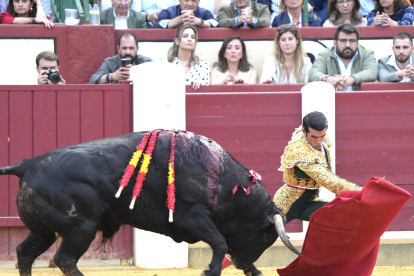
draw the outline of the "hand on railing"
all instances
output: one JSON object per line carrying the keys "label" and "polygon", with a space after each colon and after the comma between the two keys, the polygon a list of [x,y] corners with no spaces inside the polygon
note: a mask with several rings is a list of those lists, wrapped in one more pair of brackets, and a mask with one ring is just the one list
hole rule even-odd
{"label": "hand on railing", "polygon": [[47,17],[41,18],[37,18],[37,17],[33,20],[35,20],[35,23],[42,24],[46,25],[44,26],[48,28],[49,28],[54,26],[53,22],[51,22]]}

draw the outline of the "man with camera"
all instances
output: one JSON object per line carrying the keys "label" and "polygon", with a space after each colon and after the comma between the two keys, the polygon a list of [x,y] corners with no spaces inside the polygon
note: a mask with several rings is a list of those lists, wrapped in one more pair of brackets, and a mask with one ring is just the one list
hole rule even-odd
{"label": "man with camera", "polygon": [[119,54],[112,57],[106,58],[101,66],[95,74],[90,78],[89,83],[92,84],[96,84],[117,83],[122,80],[126,80],[129,79],[129,69],[133,66],[152,61],[152,59],[138,54],[138,39],[136,35],[129,32],[125,32],[119,37],[117,49]]}
{"label": "man with camera", "polygon": [[66,82],[59,73],[59,59],[57,55],[53,52],[49,51],[44,51],[37,55],[36,61],[38,76],[37,82],[39,85],[44,84],[66,84]]}

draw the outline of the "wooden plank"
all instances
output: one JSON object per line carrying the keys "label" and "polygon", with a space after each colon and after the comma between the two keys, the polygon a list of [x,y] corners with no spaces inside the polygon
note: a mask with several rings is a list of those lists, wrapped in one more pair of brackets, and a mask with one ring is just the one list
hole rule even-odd
{"label": "wooden plank", "polygon": [[5,229],[9,233],[8,237],[7,248],[7,255],[0,254],[0,261],[12,261],[17,260],[16,248],[27,236],[29,232],[26,227],[8,227],[6,228],[0,228],[1,231],[1,229]]}
{"label": "wooden plank", "polygon": [[[292,92],[301,92],[302,87],[306,85],[304,82],[299,84],[271,84],[267,85],[247,84],[237,86],[237,93],[250,92],[258,92],[256,91],[265,92],[279,93]],[[197,90],[193,88],[189,84],[186,87],[186,93],[235,93],[236,89],[232,86],[226,85],[216,85],[202,86]]]}
{"label": "wooden plank", "polygon": [[81,134],[81,142],[85,142],[97,139],[104,138],[104,121],[103,91],[96,91],[82,91],[81,94],[80,110],[81,116],[80,118],[81,122],[80,126]]}
{"label": "wooden plank", "polygon": [[336,112],[337,116],[342,116],[370,114],[412,114],[414,111],[414,93],[406,91],[396,92],[380,91],[382,92],[352,92],[354,93],[340,92],[336,92]]}
{"label": "wooden plank", "polygon": [[123,119],[124,115],[122,111],[124,102],[122,90],[112,91],[108,90],[104,92],[104,137],[113,137],[125,134],[124,131]]}
{"label": "wooden plank", "polygon": [[[414,208],[414,183],[409,183],[411,184],[403,184],[397,185],[401,188],[405,190],[411,194],[412,196],[409,200],[404,206],[404,208]],[[414,215],[414,211],[412,214]],[[413,219],[414,221],[414,218]]]}
{"label": "wooden plank", "polygon": [[360,90],[363,91],[367,91],[396,90],[409,90],[414,91],[412,83],[408,82],[362,82],[360,86]]}
{"label": "wooden plank", "polygon": [[375,139],[337,139],[337,148],[336,153],[338,157],[338,162],[360,162],[364,161],[375,162],[383,162],[392,161],[403,162],[412,160],[414,149],[414,138],[391,138],[393,137],[386,138],[379,137]]}
{"label": "wooden plank", "polygon": [[0,228],[3,227],[20,226],[24,226],[23,222],[21,221],[20,217],[0,217]]}
{"label": "wooden plank", "polygon": [[235,116],[239,115],[246,116],[259,116],[279,114],[284,116],[301,114],[301,94],[292,92],[290,93],[263,93],[257,92],[255,93],[240,93],[236,95],[235,93],[217,94],[186,94],[186,107],[187,117],[200,116],[223,116]]}
{"label": "wooden plank", "polygon": [[[357,139],[372,138],[376,139],[379,138],[401,138],[403,137],[413,139],[414,137],[414,113],[405,113],[403,114],[379,114],[344,115],[336,117],[336,135],[337,139]],[[381,122],[379,123],[372,123],[374,122]]]}
{"label": "wooden plank", "polygon": [[123,92],[124,98],[123,96],[124,101],[123,110],[124,133],[129,133],[133,131],[133,125],[132,121],[133,115],[133,110],[132,106],[133,100],[133,86],[127,86],[129,87],[125,88],[124,88]]}
{"label": "wooden plank", "polygon": [[[9,96],[8,98],[9,91],[0,91],[0,108],[2,117],[0,121],[0,166],[5,166],[9,165],[9,101]],[[10,176],[2,176],[0,179],[0,217],[7,216],[9,215],[9,209],[10,199],[9,195],[10,191]]]}
{"label": "wooden plank", "polygon": [[[9,127],[10,131],[10,163],[13,164],[17,163],[25,159],[33,156],[33,136],[32,95],[33,91],[27,90],[29,91],[14,91],[9,94],[10,106],[10,115],[9,119],[10,125]],[[10,211],[9,215],[18,217],[17,208],[14,202],[16,202],[16,198],[19,186],[18,183],[18,178],[13,176],[10,182]]]}
{"label": "wooden plank", "polygon": [[33,93],[33,155],[35,156],[43,154],[56,148],[57,144],[56,143],[56,91],[46,91],[38,90]]}
{"label": "wooden plank", "polygon": [[56,96],[57,100],[57,111],[57,147],[61,147],[80,143],[80,110],[80,91],[73,90],[69,91],[59,91]]}
{"label": "wooden plank", "polygon": [[2,257],[2,256],[6,256],[9,255],[8,244],[9,243],[5,241],[8,241],[9,233],[8,228],[4,227],[0,227],[0,261]]}
{"label": "wooden plank", "polygon": [[371,161],[363,162],[353,162],[343,163],[338,161],[336,170],[337,174],[344,178],[348,180],[359,184],[363,184],[372,176],[384,177],[388,180],[397,185],[412,183],[412,180],[414,176],[414,172],[410,169],[414,167],[414,161],[410,162],[402,162],[398,163],[394,162],[375,162]]}
{"label": "wooden plank", "polygon": [[294,125],[300,126],[300,115],[294,116],[280,116],[276,115],[272,116],[267,116],[258,117],[240,116],[218,116],[192,117],[187,119],[187,130],[203,135],[215,140],[217,142],[224,140],[231,140],[235,141],[244,140],[266,140],[283,139],[288,142],[295,128]]}
{"label": "wooden plank", "polygon": [[412,231],[414,228],[414,208],[403,208],[394,220],[387,230],[390,231],[405,231],[403,230]]}

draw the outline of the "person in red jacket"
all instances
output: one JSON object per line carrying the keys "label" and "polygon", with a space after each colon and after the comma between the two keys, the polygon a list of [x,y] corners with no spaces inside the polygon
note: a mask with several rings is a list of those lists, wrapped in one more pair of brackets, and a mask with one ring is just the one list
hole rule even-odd
{"label": "person in red jacket", "polygon": [[42,4],[40,0],[9,0],[8,6],[6,11],[0,14],[0,24],[43,24],[49,28],[55,26],[46,15],[43,9]]}

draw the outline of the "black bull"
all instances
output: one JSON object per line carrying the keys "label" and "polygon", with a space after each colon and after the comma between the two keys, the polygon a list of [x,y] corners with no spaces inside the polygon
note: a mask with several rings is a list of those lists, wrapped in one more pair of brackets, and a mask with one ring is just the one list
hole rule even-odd
{"label": "black bull", "polygon": [[83,275],[76,266],[79,259],[87,250],[98,230],[103,230],[103,243],[111,239],[123,224],[169,236],[175,241],[193,243],[203,241],[210,245],[213,251],[213,257],[208,269],[202,272],[206,275],[221,275],[221,261],[226,253],[230,253],[237,268],[243,269],[246,275],[261,275],[253,264],[266,249],[274,243],[278,236],[275,227],[274,215],[282,213],[275,206],[268,192],[259,181],[252,184],[250,194],[246,195],[241,187],[233,196],[232,189],[238,184],[246,188],[250,185],[249,171],[216,143],[208,138],[187,132],[176,132],[175,174],[176,198],[173,224],[168,222],[167,194],[168,174],[168,160],[172,132],[162,130],[159,135],[142,189],[133,209],[129,209],[134,184],[139,164],[127,187],[123,191],[120,198],[114,198],[119,186],[119,182],[132,155],[145,133],[134,133],[114,138],[98,140],[60,148],[11,166],[0,168],[0,175],[15,175],[20,178],[17,205],[20,217],[30,232],[27,238],[17,247],[18,263],[20,275],[31,275],[31,268],[34,260],[51,246],[56,240],[56,233],[62,237],[62,242],[53,259],[65,275]]}

